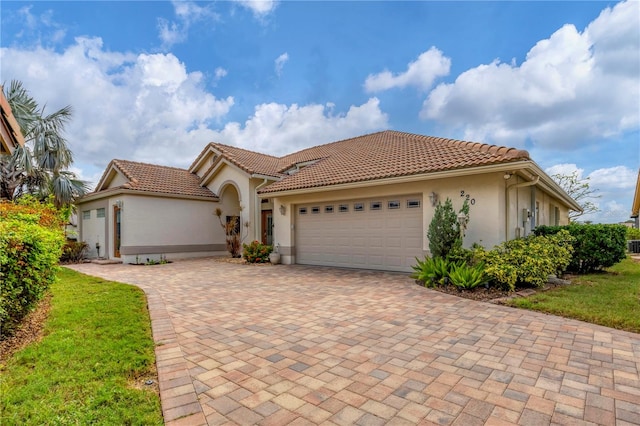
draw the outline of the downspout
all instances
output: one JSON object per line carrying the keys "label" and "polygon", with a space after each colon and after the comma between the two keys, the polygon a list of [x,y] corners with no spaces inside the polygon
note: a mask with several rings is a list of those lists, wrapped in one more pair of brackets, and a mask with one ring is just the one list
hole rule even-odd
{"label": "downspout", "polygon": [[261,229],[260,230],[258,224],[260,221],[261,207],[261,203],[258,195],[258,191],[268,183],[268,179],[264,178],[263,182],[257,186],[256,186],[254,195],[255,199],[255,204],[256,208],[254,210],[254,240],[262,241],[260,233]]}
{"label": "downspout", "polygon": [[[531,186],[535,185],[540,181],[540,176],[536,176],[534,180],[526,182],[514,184],[506,186],[505,191],[505,241],[509,240],[508,239],[509,219],[509,208],[510,202],[509,204],[510,198],[509,200],[510,189],[515,188],[519,188]],[[516,211],[516,216],[518,215],[518,211]]]}

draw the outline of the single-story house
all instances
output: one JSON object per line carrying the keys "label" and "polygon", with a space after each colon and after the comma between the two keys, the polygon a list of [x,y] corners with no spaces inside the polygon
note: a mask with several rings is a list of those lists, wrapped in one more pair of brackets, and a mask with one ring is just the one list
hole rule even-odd
{"label": "single-story house", "polygon": [[568,210],[580,210],[580,206],[555,183],[529,156],[525,150],[393,131],[384,131],[313,147],[281,157],[272,156],[218,143],[209,143],[187,170],[122,160],[111,160],[93,193],[87,195],[78,201],[80,238],[90,245],[93,255],[135,263],[164,256],[168,259],[225,254],[225,232],[214,210],[222,209],[222,222],[237,217],[243,243],[257,240],[276,246],[284,264],[324,265],[409,272],[416,258],[428,253],[427,230],[437,204],[449,198],[457,211],[467,199],[471,209],[463,243],[467,246],[477,242],[488,248],[503,241],[527,235],[539,224],[568,224]]}

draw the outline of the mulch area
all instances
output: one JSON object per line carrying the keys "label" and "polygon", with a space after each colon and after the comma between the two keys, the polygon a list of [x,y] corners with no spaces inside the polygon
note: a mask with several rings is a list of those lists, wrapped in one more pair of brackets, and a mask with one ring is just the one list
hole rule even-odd
{"label": "mulch area", "polygon": [[48,316],[51,306],[51,294],[49,293],[39,302],[34,310],[28,314],[22,323],[12,336],[5,338],[1,335],[0,346],[0,371],[5,361],[11,357],[15,352],[22,349],[30,344],[38,341],[42,338],[43,334],[44,323]]}

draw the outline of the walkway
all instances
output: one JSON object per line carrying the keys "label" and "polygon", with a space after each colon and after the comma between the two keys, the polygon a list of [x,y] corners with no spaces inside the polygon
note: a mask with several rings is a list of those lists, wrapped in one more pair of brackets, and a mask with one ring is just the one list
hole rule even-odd
{"label": "walkway", "polygon": [[258,424],[263,425],[307,424],[368,425],[388,424],[525,425],[570,424],[640,425],[640,335],[547,315],[462,299],[420,287],[403,274],[293,266],[244,266],[200,259],[153,266],[79,264],[71,267],[84,273],[140,286],[147,293],[155,342],[163,413],[168,425]]}

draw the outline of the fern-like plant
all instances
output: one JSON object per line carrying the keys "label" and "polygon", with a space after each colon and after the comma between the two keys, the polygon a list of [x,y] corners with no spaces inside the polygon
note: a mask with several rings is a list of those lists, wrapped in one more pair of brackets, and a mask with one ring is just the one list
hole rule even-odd
{"label": "fern-like plant", "polygon": [[471,267],[464,264],[458,264],[454,265],[449,273],[449,279],[456,287],[467,290],[473,289],[483,283],[486,279],[483,262]]}

